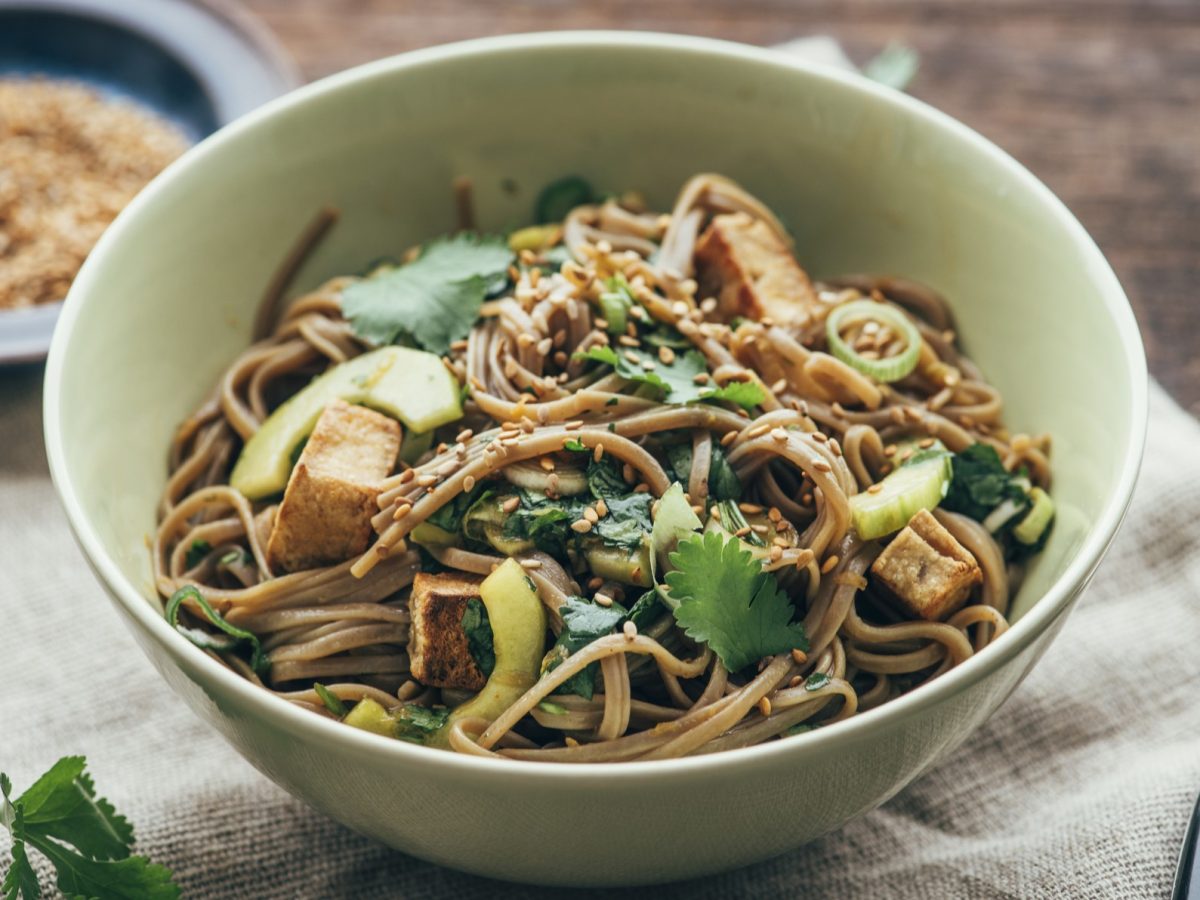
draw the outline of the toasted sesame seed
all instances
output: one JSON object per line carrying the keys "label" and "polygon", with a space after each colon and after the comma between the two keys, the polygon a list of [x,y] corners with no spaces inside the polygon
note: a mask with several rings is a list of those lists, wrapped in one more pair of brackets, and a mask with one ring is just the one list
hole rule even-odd
{"label": "toasted sesame seed", "polygon": [[768,533],[768,526],[761,524],[753,524],[750,526],[754,533],[761,535]]}
{"label": "toasted sesame seed", "polygon": [[794,662],[798,665],[803,665],[807,663],[808,659],[807,655],[803,650],[796,648],[791,651],[791,656]]}
{"label": "toasted sesame seed", "polygon": [[604,579],[598,576],[595,576],[588,581],[587,586],[590,589],[594,591],[599,589],[604,584]]}
{"label": "toasted sesame seed", "polygon": [[778,394],[784,392],[788,387],[787,379],[781,378],[770,386],[772,393]]}
{"label": "toasted sesame seed", "polygon": [[564,742],[567,747],[574,748],[581,746],[579,741],[573,737],[568,735],[564,738]]}
{"label": "toasted sesame seed", "polygon": [[554,460],[549,457],[541,457],[539,460],[539,464],[546,472],[553,472],[555,469],[555,465]]}
{"label": "toasted sesame seed", "polygon": [[545,405],[537,407],[537,416],[540,423],[545,424],[549,421],[550,415],[550,411]]}
{"label": "toasted sesame seed", "polygon": [[813,468],[820,472],[828,473],[832,471],[832,468],[829,463],[823,460],[818,460],[813,463]]}
{"label": "toasted sesame seed", "polygon": [[568,431],[579,430],[583,425],[585,423],[581,420],[572,420],[565,423],[563,427]]}
{"label": "toasted sesame seed", "polygon": [[594,525],[598,521],[599,517],[596,511],[591,507],[586,507],[583,511],[583,516],[586,520]]}
{"label": "toasted sesame seed", "polygon": [[594,508],[598,517],[603,517],[608,514],[608,508],[606,503],[602,498],[597,500]]}
{"label": "toasted sesame seed", "polygon": [[827,574],[833,570],[838,564],[840,560],[839,556],[835,554],[827,558],[821,567],[821,574]]}
{"label": "toasted sesame seed", "polygon": [[657,364],[653,361],[649,359],[642,359],[641,364],[642,368],[647,371],[653,371],[657,368]]}
{"label": "toasted sesame seed", "polygon": [[779,522],[782,518],[782,512],[776,507],[772,506],[768,511],[768,518],[773,522]]}
{"label": "toasted sesame seed", "polygon": [[770,547],[769,558],[773,563],[779,561],[782,557],[783,552],[781,547],[777,545]]}
{"label": "toasted sesame seed", "polygon": [[711,517],[716,521],[720,522],[722,518],[719,506],[714,506],[710,512]]}
{"label": "toasted sesame seed", "polygon": [[650,488],[648,484],[644,482],[640,482],[634,486],[633,491],[635,493],[646,493],[650,491]]}
{"label": "toasted sesame seed", "polygon": [[934,438],[926,438],[918,443],[918,447],[922,449],[928,449],[934,445]]}
{"label": "toasted sesame seed", "polygon": [[701,372],[693,377],[693,382],[702,385],[707,384],[710,380],[710,375],[706,372]]}
{"label": "toasted sesame seed", "polygon": [[622,476],[625,481],[632,484],[636,478],[633,467],[627,463],[622,466]]}
{"label": "toasted sesame seed", "polygon": [[436,474],[442,477],[446,477],[453,474],[460,467],[460,463],[456,460],[452,460],[439,466],[436,471]]}
{"label": "toasted sesame seed", "polygon": [[535,344],[538,340],[536,336],[527,332],[523,332],[517,335],[517,343],[519,348],[524,349]]}
{"label": "toasted sesame seed", "polygon": [[565,352],[560,350],[555,353],[553,357],[555,364],[561,367],[565,367],[569,363],[569,358]]}
{"label": "toasted sesame seed", "polygon": [[829,448],[834,455],[840,457],[843,455],[840,445],[836,439],[831,439],[829,442]]}
{"label": "toasted sesame seed", "polygon": [[594,600],[599,606],[607,608],[612,606],[614,602],[612,598],[602,593],[596,593],[593,598]]}
{"label": "toasted sesame seed", "polygon": [[500,427],[502,432],[509,432],[519,430],[520,426],[518,422],[512,421],[503,421]]}
{"label": "toasted sesame seed", "polygon": [[787,539],[781,535],[777,535],[773,540],[773,545],[778,548],[783,549],[788,549],[790,545]]}
{"label": "toasted sesame seed", "polygon": [[876,494],[883,490],[883,485],[880,483],[874,483],[867,487],[866,492],[872,494]]}
{"label": "toasted sesame seed", "polygon": [[820,431],[814,431],[811,435],[812,440],[818,443],[824,443],[828,441],[828,436],[824,433]]}
{"label": "toasted sesame seed", "polygon": [[803,676],[797,675],[791,678],[788,683],[790,688],[794,688],[800,686],[804,680]]}
{"label": "toasted sesame seed", "polygon": [[592,523],[585,519],[579,519],[572,523],[570,527],[574,531],[581,534],[589,532],[592,530]]}
{"label": "toasted sesame seed", "polygon": [[502,510],[507,514],[511,513],[516,510],[520,503],[520,498],[515,496],[504,501],[502,505]]}
{"label": "toasted sesame seed", "polygon": [[524,559],[519,562],[525,569],[532,570],[540,569],[543,565],[542,561],[535,559]]}
{"label": "toasted sesame seed", "polygon": [[567,338],[567,333],[565,329],[559,329],[553,336],[553,346],[557,348],[561,348],[565,345]]}
{"label": "toasted sesame seed", "polygon": [[472,476],[469,475],[464,478],[463,487],[465,492],[469,492],[473,490],[476,484],[476,479]]}
{"label": "toasted sesame seed", "polygon": [[403,471],[400,476],[399,481],[400,484],[405,484],[411,481],[415,476],[415,470],[410,468]]}
{"label": "toasted sesame seed", "polygon": [[438,479],[436,475],[429,474],[418,476],[417,480],[417,484],[422,487],[429,487],[437,483]]}
{"label": "toasted sesame seed", "polygon": [[596,463],[600,462],[604,454],[605,449],[603,443],[597,443],[593,451],[593,458]]}
{"label": "toasted sesame seed", "polygon": [[754,515],[759,514],[763,512],[763,507],[757,504],[747,502],[743,502],[738,504],[740,511],[747,514]]}
{"label": "toasted sesame seed", "polygon": [[772,709],[772,705],[770,699],[764,696],[759,699],[757,706],[758,710],[763,717],[767,717],[771,715]]}
{"label": "toasted sesame seed", "polygon": [[778,427],[771,430],[771,437],[777,442],[784,443],[788,441],[789,436],[787,431],[783,427]]}
{"label": "toasted sesame seed", "polygon": [[521,421],[521,430],[526,433],[532,433],[536,427],[532,420],[524,417]]}
{"label": "toasted sesame seed", "polygon": [[723,446],[727,446],[736,440],[738,432],[736,431],[729,431],[724,434],[720,440],[720,444]]}
{"label": "toasted sesame seed", "polygon": [[746,432],[747,439],[755,439],[767,433],[770,429],[770,425],[763,424],[751,428]]}
{"label": "toasted sesame seed", "polygon": [[623,346],[630,347],[640,347],[640,340],[636,337],[626,334],[618,336],[618,343]]}
{"label": "toasted sesame seed", "polygon": [[893,444],[885,445],[884,454],[886,457],[890,457],[894,456],[897,451],[897,446]]}
{"label": "toasted sesame seed", "polygon": [[641,363],[641,356],[631,350],[624,351],[625,358],[630,362],[636,365]]}
{"label": "toasted sesame seed", "polygon": [[675,353],[670,347],[664,346],[659,347],[658,355],[660,360],[664,365],[671,365],[675,360]]}
{"label": "toasted sesame seed", "polygon": [[735,536],[740,538],[746,536],[750,534],[752,529],[749,525],[740,528],[735,532]]}
{"label": "toasted sesame seed", "polygon": [[686,317],[690,311],[689,305],[682,301],[676,301],[671,305],[672,313],[678,318]]}
{"label": "toasted sesame seed", "polygon": [[637,627],[633,621],[627,620],[622,627],[623,633],[627,640],[632,641],[637,636],[638,632]]}
{"label": "toasted sesame seed", "polygon": [[555,473],[550,473],[547,478],[547,487],[546,491],[548,496],[555,495],[558,493],[560,481],[559,476]]}
{"label": "toasted sesame seed", "polygon": [[394,520],[399,520],[403,518],[412,510],[412,503],[402,503],[397,506],[393,515]]}
{"label": "toasted sesame seed", "polygon": [[442,442],[437,445],[435,450],[435,454],[440,456],[446,452],[449,446],[444,442]]}

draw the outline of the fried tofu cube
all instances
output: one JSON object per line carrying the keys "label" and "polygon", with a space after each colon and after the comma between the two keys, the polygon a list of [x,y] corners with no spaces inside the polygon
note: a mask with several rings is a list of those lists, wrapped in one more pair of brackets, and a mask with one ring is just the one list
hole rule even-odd
{"label": "fried tofu cube", "polygon": [[337,563],[365,552],[372,534],[371,517],[378,512],[377,498],[381,481],[392,472],[401,442],[401,428],[395,420],[366,408],[336,401],[326,406],[291,473],[267,546],[268,562],[275,571],[295,571]]}
{"label": "fried tofu cube", "polygon": [[415,578],[410,599],[411,633],[408,647],[411,675],[421,683],[429,686],[477,691],[483,688],[487,679],[471,655],[467,636],[462,625],[462,617],[470,599],[480,597],[479,587],[482,579],[463,575],[418,573]]}
{"label": "fried tofu cube", "polygon": [[872,565],[871,572],[905,610],[913,616],[930,621],[941,621],[961,607],[975,585],[982,582],[982,572],[976,560],[937,520],[928,510],[920,510],[888,545]]}
{"label": "fried tofu cube", "polygon": [[779,324],[804,325],[824,314],[825,308],[818,299],[809,277],[796,261],[790,250],[767,224],[743,212],[717,215],[697,241],[694,257],[703,296],[716,296],[720,314],[726,321],[740,315],[757,321],[767,316]]}

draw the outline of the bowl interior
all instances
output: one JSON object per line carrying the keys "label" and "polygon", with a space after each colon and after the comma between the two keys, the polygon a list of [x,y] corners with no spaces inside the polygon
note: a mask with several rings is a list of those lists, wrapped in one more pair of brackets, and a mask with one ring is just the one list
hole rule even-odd
{"label": "bowl interior", "polygon": [[640,188],[655,207],[666,209],[687,176],[706,169],[730,175],[771,205],[794,231],[800,260],[815,276],[864,271],[899,274],[927,282],[950,297],[968,351],[1003,393],[1013,430],[1052,433],[1059,526],[1020,590],[1015,611],[1025,614],[1060,577],[1099,521],[1113,525],[1140,441],[1144,365],[1132,317],[1113,275],[1090,240],[1041,184],[969,131],[911,101],[842,76],[805,71],[789,61],[717,44],[683,39],[562,37],[555,40],[497,41],[474,48],[420,53],[341,76],[278,103],[193,150],[136,201],[104,238],[73,288],[51,359],[59,380],[50,453],[59,455],[59,483],[77,500],[83,521],[129,585],[153,602],[147,550],[172,430],[208,394],[219,373],[247,343],[255,305],[275,266],[319,206],[337,206],[342,219],[299,275],[303,289],[454,227],[450,180],[462,174],[473,178],[479,220],[488,229],[529,223],[537,190],[554,177],[577,172],[604,189]]}

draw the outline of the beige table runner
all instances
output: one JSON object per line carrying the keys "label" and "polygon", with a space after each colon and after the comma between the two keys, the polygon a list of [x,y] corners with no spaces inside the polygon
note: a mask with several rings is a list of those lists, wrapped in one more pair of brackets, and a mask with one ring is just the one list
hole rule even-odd
{"label": "beige table runner", "polygon": [[[1092,586],[1039,666],[990,722],[949,759],[882,808],[816,843],[756,867],[661,890],[659,896],[956,897],[1162,897],[1168,891],[1179,843],[1200,773],[1200,426],[1155,387],[1145,468],[1128,521]],[[389,851],[308,809],[263,778],[171,695],[117,619],[74,544],[48,478],[41,439],[39,367],[0,371],[0,763],[20,789],[61,755],[86,753],[99,786],[138,827],[139,850],[174,869],[187,897],[244,898],[342,897],[483,898],[541,896],[542,892],[459,874]]]}

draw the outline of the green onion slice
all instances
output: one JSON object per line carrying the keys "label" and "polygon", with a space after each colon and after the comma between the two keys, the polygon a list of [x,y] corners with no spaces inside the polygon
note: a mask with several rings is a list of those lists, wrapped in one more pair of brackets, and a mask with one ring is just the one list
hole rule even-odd
{"label": "green onion slice", "polygon": [[[856,370],[880,382],[894,382],[906,376],[914,370],[919,360],[921,339],[916,327],[903,313],[888,305],[869,300],[857,300],[838,306],[828,316],[826,326],[828,344],[833,355]],[[841,331],[844,326],[867,320],[871,320],[888,327],[904,340],[905,348],[900,354],[880,359],[865,359],[842,338]]]}
{"label": "green onion slice", "polygon": [[[220,614],[216,612],[195,586],[185,585],[177,590],[168,601],[165,611],[165,616],[169,624],[195,645],[203,649],[226,651],[233,649],[239,642],[245,641],[251,645],[252,653],[250,664],[256,674],[263,675],[270,667],[270,662],[263,651],[259,638],[251,632],[228,623]],[[215,635],[179,624],[179,611],[184,601],[189,598],[195,600],[208,620],[225,635]]]}
{"label": "green onion slice", "polygon": [[1013,528],[1012,533],[1013,537],[1022,544],[1029,545],[1037,544],[1054,518],[1055,506],[1049,495],[1039,487],[1034,487],[1030,492],[1029,497],[1032,502],[1032,507],[1022,520]]}

